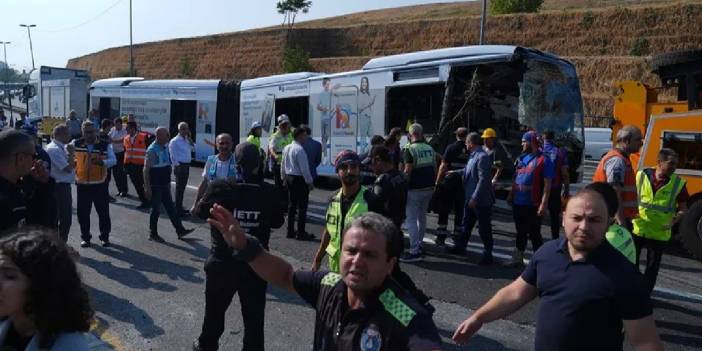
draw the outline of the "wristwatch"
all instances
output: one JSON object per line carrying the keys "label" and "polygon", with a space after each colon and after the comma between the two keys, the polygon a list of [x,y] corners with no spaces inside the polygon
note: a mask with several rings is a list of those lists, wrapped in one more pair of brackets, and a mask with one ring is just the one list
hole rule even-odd
{"label": "wristwatch", "polygon": [[256,237],[246,234],[246,244],[245,248],[240,250],[234,249],[233,248],[232,257],[246,262],[249,262],[255,259],[263,250],[263,248],[259,241]]}

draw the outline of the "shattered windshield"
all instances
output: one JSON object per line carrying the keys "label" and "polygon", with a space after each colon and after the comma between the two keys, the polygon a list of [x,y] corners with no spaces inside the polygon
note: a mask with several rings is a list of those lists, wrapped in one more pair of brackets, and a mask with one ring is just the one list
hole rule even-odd
{"label": "shattered windshield", "polygon": [[541,131],[553,131],[557,137],[557,141],[574,146],[578,145],[582,148],[583,130],[583,110],[578,81],[573,67],[568,65],[532,59],[526,61],[526,70],[519,85],[520,92],[519,96],[518,119],[520,124]]}

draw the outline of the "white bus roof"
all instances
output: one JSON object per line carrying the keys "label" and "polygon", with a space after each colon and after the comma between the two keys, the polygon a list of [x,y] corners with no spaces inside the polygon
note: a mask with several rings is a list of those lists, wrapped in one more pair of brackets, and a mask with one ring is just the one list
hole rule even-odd
{"label": "white bus roof", "polygon": [[98,80],[94,81],[91,85],[91,88],[114,87],[118,87],[126,85],[134,81],[140,81],[145,79],[141,77],[119,77],[117,78],[110,78]]}
{"label": "white bus roof", "polygon": [[141,80],[139,81],[130,82],[125,88],[138,88],[161,89],[203,89],[217,89],[221,80]]}
{"label": "white bus roof", "polygon": [[324,73],[310,72],[299,72],[297,73],[293,73],[276,75],[257,78],[250,79],[242,81],[241,86],[242,89],[250,89],[256,87],[289,82],[307,79],[313,77],[324,75]]}
{"label": "white bus roof", "polygon": [[446,48],[408,53],[388,56],[375,58],[368,61],[363,67],[364,70],[392,67],[397,67],[425,63],[434,61],[458,59],[472,57],[470,58],[478,59],[482,56],[497,57],[501,56],[510,57],[514,54],[518,47],[509,45],[484,45],[480,46],[473,46]]}

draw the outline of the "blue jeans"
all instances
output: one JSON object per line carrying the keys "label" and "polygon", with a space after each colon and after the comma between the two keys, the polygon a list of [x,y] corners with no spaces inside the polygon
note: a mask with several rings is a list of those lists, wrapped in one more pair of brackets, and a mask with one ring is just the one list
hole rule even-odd
{"label": "blue jeans", "polygon": [[422,243],[426,229],[426,217],[433,190],[429,189],[424,189],[420,190],[409,190],[408,192],[406,210],[406,224],[410,237],[410,253],[415,254],[420,253]]}

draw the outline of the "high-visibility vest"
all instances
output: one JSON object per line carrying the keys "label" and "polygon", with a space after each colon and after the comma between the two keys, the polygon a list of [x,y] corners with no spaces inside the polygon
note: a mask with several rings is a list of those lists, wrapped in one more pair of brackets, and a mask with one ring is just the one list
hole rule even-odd
{"label": "high-visibility vest", "polygon": [[211,181],[215,180],[217,177],[217,163],[228,162],[227,170],[228,168],[227,178],[233,178],[238,179],[238,173],[237,168],[236,157],[232,154],[230,157],[229,161],[220,161],[218,155],[209,155],[206,163],[210,165],[209,166],[207,172],[208,179]]}
{"label": "high-visibility vest", "polygon": [[638,214],[638,209],[635,174],[630,161],[628,157],[624,156],[621,151],[615,148],[609,151],[600,161],[593,176],[593,182],[607,182],[607,176],[604,167],[608,160],[614,157],[619,157],[624,161],[625,165],[624,185],[620,194],[621,198],[620,206],[621,206],[625,218],[634,219]]}
{"label": "high-visibility vest", "polygon": [[334,195],[329,205],[326,215],[326,229],[330,237],[329,243],[327,246],[326,251],[329,257],[329,270],[335,272],[340,272],[341,233],[346,224],[350,222],[356,217],[367,212],[368,212],[368,205],[364,199],[365,187],[361,186],[359,191],[344,218],[342,217],[341,204],[341,189]]}
{"label": "high-visibility vest", "polygon": [[96,143],[92,145],[92,151],[89,151],[84,139],[80,138],[74,142],[76,167],[75,170],[77,184],[100,184],[105,182],[107,174],[107,167],[93,164],[91,160],[95,159],[106,160],[107,158],[107,150],[109,144],[99,139]]}
{"label": "high-visibility vest", "polygon": [[413,159],[413,165],[408,185],[409,189],[418,189],[431,188],[435,185],[436,164],[435,151],[430,145],[423,141],[410,142],[405,147],[407,148]]}
{"label": "high-visibility vest", "polygon": [[[669,241],[672,235],[671,224],[677,212],[677,198],[687,181],[673,174],[668,182],[654,193],[652,183],[645,171],[639,171],[636,176],[639,199],[639,217],[633,220],[633,226],[634,234],[638,236],[661,241]],[[649,168],[648,172],[655,172]]]}
{"label": "high-visibility vest", "polygon": [[247,139],[246,140],[251,143],[255,145],[260,149],[261,147],[261,138],[254,135],[248,135]]}
{"label": "high-visibility vest", "polygon": [[617,224],[612,224],[608,229],[606,233],[606,238],[609,243],[617,250],[625,256],[632,264],[636,264],[636,248],[634,244],[632,234],[625,228]]}
{"label": "high-visibility vest", "polygon": [[147,147],[146,142],[146,134],[142,132],[138,132],[134,140],[134,143],[132,143],[131,136],[127,135],[123,140],[125,150],[124,155],[124,164],[129,164],[144,165],[146,156],[146,151]]}
{"label": "high-visibility vest", "polygon": [[291,131],[286,135],[282,135],[281,131],[277,131],[271,135],[272,141],[272,145],[277,157],[276,158],[276,164],[280,164],[282,157],[282,152],[285,147],[293,142],[293,137]]}

